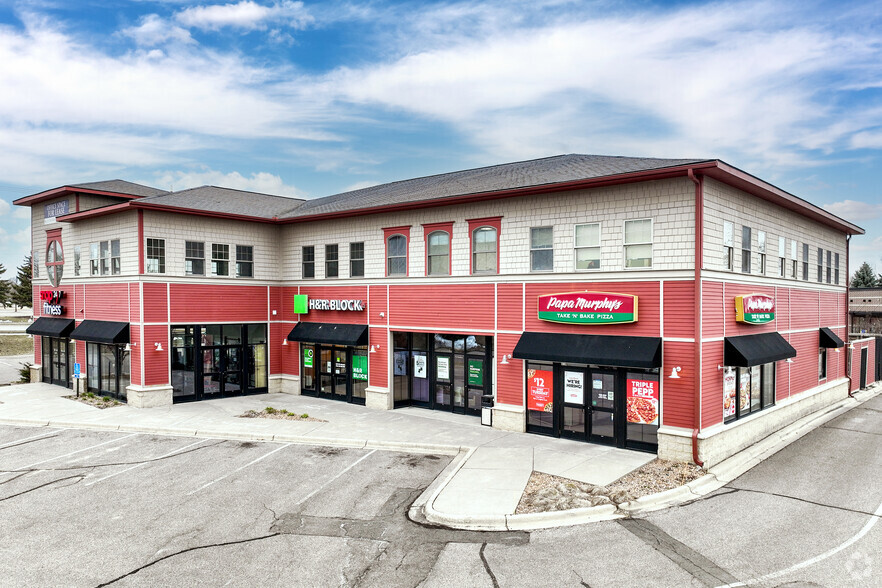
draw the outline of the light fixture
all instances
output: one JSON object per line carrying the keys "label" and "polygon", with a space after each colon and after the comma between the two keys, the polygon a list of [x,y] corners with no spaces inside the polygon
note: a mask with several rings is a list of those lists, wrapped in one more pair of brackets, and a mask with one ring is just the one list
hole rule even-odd
{"label": "light fixture", "polygon": [[723,370],[725,366],[717,364],[719,365],[717,367],[718,371],[719,371]]}
{"label": "light fixture", "polygon": [[855,348],[853,343],[849,343],[848,348],[848,349],[853,350],[855,349],[853,348]]}
{"label": "light fixture", "polygon": [[382,347],[378,344],[374,345],[372,345],[371,344],[369,353],[375,353]]}
{"label": "light fixture", "polygon": [[381,311],[379,314],[379,315],[381,318],[385,317],[385,313]]}
{"label": "light fixture", "polygon": [[156,342],[154,343],[155,349],[155,351],[159,352],[164,351],[164,350],[161,343],[160,342]]}
{"label": "light fixture", "polygon": [[680,378],[679,373],[681,371],[681,367],[679,366],[675,366],[677,367],[672,368],[671,375],[670,373],[669,378],[674,379],[678,379]]}
{"label": "light fixture", "polygon": [[131,352],[133,347],[137,347],[137,343],[126,343],[126,344],[123,351],[127,352]]}
{"label": "light fixture", "polygon": [[792,358],[787,358],[786,361],[786,363],[790,364],[794,363]]}
{"label": "light fixture", "polygon": [[283,338],[282,346],[286,346],[288,345],[288,341],[287,338]]}
{"label": "light fixture", "polygon": [[500,363],[502,365],[509,365],[510,362],[508,360],[512,358],[512,354],[504,354]]}
{"label": "light fixture", "polygon": [[835,353],[841,353],[841,349],[838,347],[836,348],[835,349]]}

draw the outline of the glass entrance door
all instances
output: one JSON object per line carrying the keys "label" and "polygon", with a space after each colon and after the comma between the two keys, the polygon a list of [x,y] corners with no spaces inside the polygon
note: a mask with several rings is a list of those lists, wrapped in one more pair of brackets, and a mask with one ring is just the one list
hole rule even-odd
{"label": "glass entrance door", "polygon": [[591,401],[589,427],[588,432],[590,441],[606,444],[616,444],[616,424],[617,388],[617,375],[616,371],[591,370],[591,388],[589,397]]}
{"label": "glass entrance door", "polygon": [[68,387],[71,386],[69,375],[70,346],[68,339],[54,338],[45,336],[41,338],[42,344],[43,380],[52,384]]}
{"label": "glass entrance door", "polygon": [[563,406],[563,412],[560,419],[560,436],[584,441],[587,440],[589,416],[591,412],[590,406],[586,406],[586,397],[585,390],[588,379],[587,369],[574,367],[565,366],[561,367],[560,400]]}
{"label": "glass entrance door", "polygon": [[329,346],[319,345],[316,352],[319,356],[320,371],[318,397],[329,398],[346,401],[350,400],[349,379],[349,355],[347,347]]}

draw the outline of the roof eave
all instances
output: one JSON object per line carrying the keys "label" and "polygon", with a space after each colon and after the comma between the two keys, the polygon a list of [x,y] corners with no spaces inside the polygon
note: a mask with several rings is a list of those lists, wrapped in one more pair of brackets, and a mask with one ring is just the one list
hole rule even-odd
{"label": "roof eave", "polygon": [[53,189],[23,197],[13,201],[14,205],[29,206],[47,200],[71,194],[86,194],[107,196],[132,200],[144,197],[139,195],[125,194],[112,191],[78,188],[71,186],[63,186]]}
{"label": "roof eave", "polygon": [[167,205],[142,202],[129,202],[135,208],[140,209],[191,215],[253,222],[266,223],[277,223],[279,219],[276,217],[258,217],[254,216],[203,210]]}
{"label": "roof eave", "polygon": [[131,202],[125,202],[106,206],[68,214],[55,217],[58,222],[72,222],[114,214],[130,209]]}

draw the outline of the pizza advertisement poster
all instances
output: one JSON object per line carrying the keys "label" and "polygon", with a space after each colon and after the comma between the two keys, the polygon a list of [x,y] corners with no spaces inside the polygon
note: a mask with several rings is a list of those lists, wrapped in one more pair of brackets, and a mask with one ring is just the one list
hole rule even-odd
{"label": "pizza advertisement poster", "polygon": [[724,418],[728,418],[734,416],[736,413],[736,374],[735,369],[727,368],[724,374],[723,380],[724,410]]}
{"label": "pizza advertisement poster", "polygon": [[529,369],[527,374],[528,378],[527,409],[537,411],[550,412],[552,405],[552,394],[553,372],[550,370],[541,370]]}
{"label": "pizza advertisement poster", "polygon": [[658,425],[659,415],[659,382],[655,380],[644,380],[627,378],[626,383],[627,422],[637,424]]}

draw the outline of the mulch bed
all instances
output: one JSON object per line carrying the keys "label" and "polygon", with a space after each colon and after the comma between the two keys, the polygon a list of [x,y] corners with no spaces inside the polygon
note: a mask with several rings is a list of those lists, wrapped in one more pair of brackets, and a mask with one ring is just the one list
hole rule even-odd
{"label": "mulch bed", "polygon": [[95,395],[89,396],[84,394],[79,396],[63,396],[66,398],[93,406],[100,409],[104,409],[123,405],[123,403],[105,395],[104,397]]}
{"label": "mulch bed", "polygon": [[328,422],[325,420],[316,418],[304,413],[300,415],[290,412],[285,409],[275,409],[271,407],[267,407],[262,411],[249,410],[239,416],[239,418],[259,418],[285,420],[305,421],[316,422]]}

